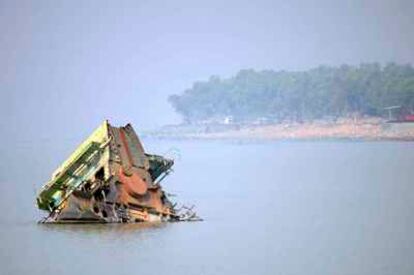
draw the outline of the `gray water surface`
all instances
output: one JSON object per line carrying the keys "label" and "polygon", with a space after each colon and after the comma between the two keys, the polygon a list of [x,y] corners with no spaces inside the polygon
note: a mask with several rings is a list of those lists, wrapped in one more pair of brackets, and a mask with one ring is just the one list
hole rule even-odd
{"label": "gray water surface", "polygon": [[146,139],[143,144],[149,152],[175,156],[175,172],[163,181],[164,189],[178,195],[172,199],[182,203],[195,204],[200,215],[206,221],[191,223],[170,223],[153,226],[137,224],[123,225],[39,225],[35,222],[42,216],[34,207],[35,189],[39,188],[55,168],[73,148],[63,145],[22,143],[16,150],[0,149],[3,159],[0,165],[0,206],[4,216],[0,224],[0,274],[181,274],[348,274],[389,274],[414,275],[414,144],[394,142],[279,142],[257,143],[157,140]]}

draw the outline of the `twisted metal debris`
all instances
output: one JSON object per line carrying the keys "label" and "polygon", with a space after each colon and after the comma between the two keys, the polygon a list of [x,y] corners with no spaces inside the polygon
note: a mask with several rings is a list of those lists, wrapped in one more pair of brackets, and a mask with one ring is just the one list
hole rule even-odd
{"label": "twisted metal debris", "polygon": [[170,221],[194,221],[200,219],[191,208],[185,207],[177,209],[159,183],[172,171],[173,160],[160,156],[145,153],[144,149],[136,133],[130,124],[123,127],[113,127],[106,120],[101,126],[97,128],[53,174],[52,178],[40,191],[37,197],[37,205],[39,209],[47,211],[48,215],[39,222],[46,223],[116,223]]}

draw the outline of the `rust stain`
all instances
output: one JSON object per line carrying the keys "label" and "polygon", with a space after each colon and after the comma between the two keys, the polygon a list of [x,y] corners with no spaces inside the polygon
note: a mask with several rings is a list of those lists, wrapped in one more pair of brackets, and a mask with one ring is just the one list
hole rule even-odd
{"label": "rust stain", "polygon": [[123,146],[128,157],[129,162],[130,166],[132,166],[134,165],[134,161],[133,161],[131,153],[128,146],[128,143],[125,136],[124,130],[121,128],[119,132],[120,132],[120,136]]}

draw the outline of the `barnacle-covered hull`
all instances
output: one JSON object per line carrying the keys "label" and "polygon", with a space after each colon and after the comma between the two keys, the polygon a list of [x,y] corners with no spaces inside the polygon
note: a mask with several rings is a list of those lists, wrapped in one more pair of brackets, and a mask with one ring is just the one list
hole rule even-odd
{"label": "barnacle-covered hull", "polygon": [[160,184],[160,182],[170,171],[174,161],[161,156],[146,154],[138,137],[130,124],[123,127],[113,127],[106,120],[88,139],[84,141],[68,159],[56,170],[51,179],[41,190],[37,198],[37,204],[40,209],[48,211],[48,215],[42,222],[131,222],[154,221],[170,221],[181,220]]}

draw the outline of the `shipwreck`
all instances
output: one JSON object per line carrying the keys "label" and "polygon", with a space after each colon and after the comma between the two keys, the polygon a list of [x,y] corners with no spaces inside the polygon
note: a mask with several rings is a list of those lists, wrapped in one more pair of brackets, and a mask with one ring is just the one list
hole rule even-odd
{"label": "shipwreck", "polygon": [[142,222],[171,221],[185,221],[200,220],[191,207],[182,206],[179,210],[170,200],[160,183],[172,170],[174,161],[161,156],[146,153],[133,127],[129,124],[123,127],[115,127],[110,125],[108,121],[104,121],[69,157],[53,174],[51,180],[42,187],[36,199],[38,208],[48,212],[47,216],[39,222],[46,223],[119,223]]}

